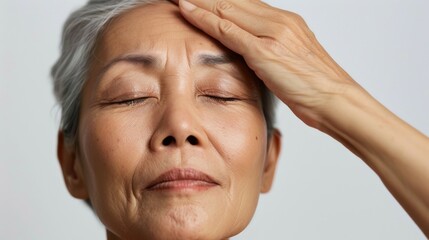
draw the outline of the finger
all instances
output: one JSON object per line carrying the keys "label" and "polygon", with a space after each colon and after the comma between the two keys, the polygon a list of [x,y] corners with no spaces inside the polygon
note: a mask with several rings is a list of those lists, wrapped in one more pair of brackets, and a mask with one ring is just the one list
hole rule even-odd
{"label": "finger", "polygon": [[233,11],[224,11],[228,9],[229,5],[234,5],[238,9],[247,13],[255,17],[260,17],[259,20],[266,20],[279,23],[284,23],[284,19],[289,15],[294,15],[294,13],[284,10],[273,7],[261,1],[257,0],[209,0],[211,1],[203,0],[187,0],[197,6],[213,13],[220,17],[230,20],[240,25],[239,23],[246,23],[247,19],[237,18],[235,22],[231,17],[235,17],[237,13]]}
{"label": "finger", "polygon": [[[244,30],[258,37],[274,38],[278,33],[283,31],[284,27],[283,25],[276,22],[271,21],[266,18],[258,16],[248,12],[248,11],[235,3],[230,2],[225,0],[219,1],[204,1],[204,7],[198,7],[211,13],[217,16],[222,19],[228,20]],[[214,4],[213,6],[209,6],[210,4]],[[243,2],[245,1],[236,1],[238,2]],[[248,3],[251,4],[247,1],[244,2]],[[206,9],[210,8],[211,10]],[[254,4],[251,5],[255,6]]]}
{"label": "finger", "polygon": [[198,7],[184,0],[180,0],[179,5],[183,16],[192,24],[203,31],[207,34],[221,42],[225,46],[235,52],[241,55],[245,56],[248,52],[251,47],[252,43],[256,41],[257,37],[239,27],[229,20],[223,19],[217,16],[211,12],[204,9]]}
{"label": "finger", "polygon": [[232,22],[239,27],[258,37],[273,39],[281,42],[286,40],[291,37],[299,39],[300,41],[311,45],[315,38],[315,37],[303,19],[298,14],[280,9],[275,8],[259,0],[213,0],[209,1],[205,0],[187,0],[190,2],[195,2],[197,6],[213,13],[221,18],[228,20]]}
{"label": "finger", "polygon": [[267,38],[282,41],[290,36],[292,32],[296,32],[303,36],[308,35],[301,30],[306,30],[305,26],[303,29],[299,28],[302,22],[299,16],[296,14],[272,7],[258,0],[238,0],[234,1],[230,0],[214,0],[210,1],[202,0],[188,0],[188,2],[195,2],[199,3],[194,5],[200,8],[208,11],[223,19],[228,20],[244,30],[260,38]]}

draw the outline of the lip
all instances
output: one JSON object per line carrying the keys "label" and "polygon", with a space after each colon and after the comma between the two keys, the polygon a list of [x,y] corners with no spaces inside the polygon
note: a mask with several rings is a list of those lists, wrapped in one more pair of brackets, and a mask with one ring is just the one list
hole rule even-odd
{"label": "lip", "polygon": [[191,168],[174,168],[160,175],[148,185],[146,189],[152,191],[163,191],[186,190],[205,190],[212,187],[219,185],[212,177],[205,173]]}

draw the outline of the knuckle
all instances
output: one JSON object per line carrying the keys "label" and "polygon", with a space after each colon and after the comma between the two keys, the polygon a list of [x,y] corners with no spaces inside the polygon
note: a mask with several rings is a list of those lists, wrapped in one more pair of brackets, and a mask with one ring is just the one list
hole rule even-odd
{"label": "knuckle", "polygon": [[289,17],[293,20],[299,22],[304,22],[304,20],[299,14],[292,12],[291,12]]}
{"label": "knuckle", "polygon": [[215,3],[213,12],[220,16],[224,15],[226,11],[227,12],[232,10],[231,9],[233,8],[233,5],[227,1],[225,0],[219,0]]}
{"label": "knuckle", "polygon": [[233,23],[227,20],[224,20],[220,21],[218,28],[219,26],[219,33],[222,35],[226,35],[230,33],[233,29],[234,26]]}
{"label": "knuckle", "polygon": [[279,13],[277,13],[275,17],[278,19],[280,19],[280,21],[284,23],[288,23],[292,21],[295,22],[304,22],[304,19],[298,14],[294,12],[287,11],[283,11]]}
{"label": "knuckle", "polygon": [[314,32],[309,29],[306,31],[306,32],[308,39],[312,40],[316,39],[316,37],[314,33]]}
{"label": "knuckle", "polygon": [[279,44],[276,40],[268,38],[263,38],[259,40],[255,47],[255,49],[258,54],[259,55],[263,56],[267,55],[267,54],[272,56],[273,54],[277,55],[282,49],[281,44]]}
{"label": "knuckle", "polygon": [[200,13],[199,16],[196,17],[199,19],[201,20],[198,22],[202,23],[206,23],[210,22],[210,15],[204,12],[205,13]]}
{"label": "knuckle", "polygon": [[264,56],[266,51],[266,43],[265,39],[261,39],[254,45],[253,50],[256,54],[254,55],[260,56]]}

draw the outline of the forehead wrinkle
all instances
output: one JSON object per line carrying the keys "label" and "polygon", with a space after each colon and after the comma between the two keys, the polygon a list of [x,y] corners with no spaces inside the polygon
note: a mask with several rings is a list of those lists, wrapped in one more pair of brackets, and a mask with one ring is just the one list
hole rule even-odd
{"label": "forehead wrinkle", "polygon": [[184,43],[185,48],[185,52],[188,53],[186,54],[188,66],[187,66],[189,70],[191,67],[191,60],[190,55],[192,54],[189,54],[191,52],[191,48],[189,46],[188,48],[188,43],[186,40]]}

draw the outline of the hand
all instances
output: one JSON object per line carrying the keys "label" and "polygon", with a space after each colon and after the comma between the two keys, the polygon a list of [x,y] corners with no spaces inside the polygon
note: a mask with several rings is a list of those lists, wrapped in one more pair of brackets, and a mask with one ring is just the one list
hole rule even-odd
{"label": "hand", "polygon": [[351,88],[360,89],[359,85],[332,59],[319,43],[303,19],[295,13],[275,8],[257,0],[180,0],[180,6],[183,16],[191,23],[214,38],[233,51],[243,56],[247,64],[274,94],[287,105],[302,120],[310,126],[318,128],[322,114],[327,113],[327,109],[331,108],[330,101],[334,97],[345,93]]}
{"label": "hand", "polygon": [[276,96],[289,106],[294,113],[307,124],[319,129],[335,138],[366,162],[379,176],[389,190],[428,237],[429,235],[429,189],[425,183],[429,182],[429,138],[410,126],[394,115],[362,89],[328,54],[319,43],[302,18],[294,13],[274,8],[258,0],[187,0],[180,0],[179,4],[183,16],[191,23],[214,38],[233,51],[243,56],[247,64]]}

